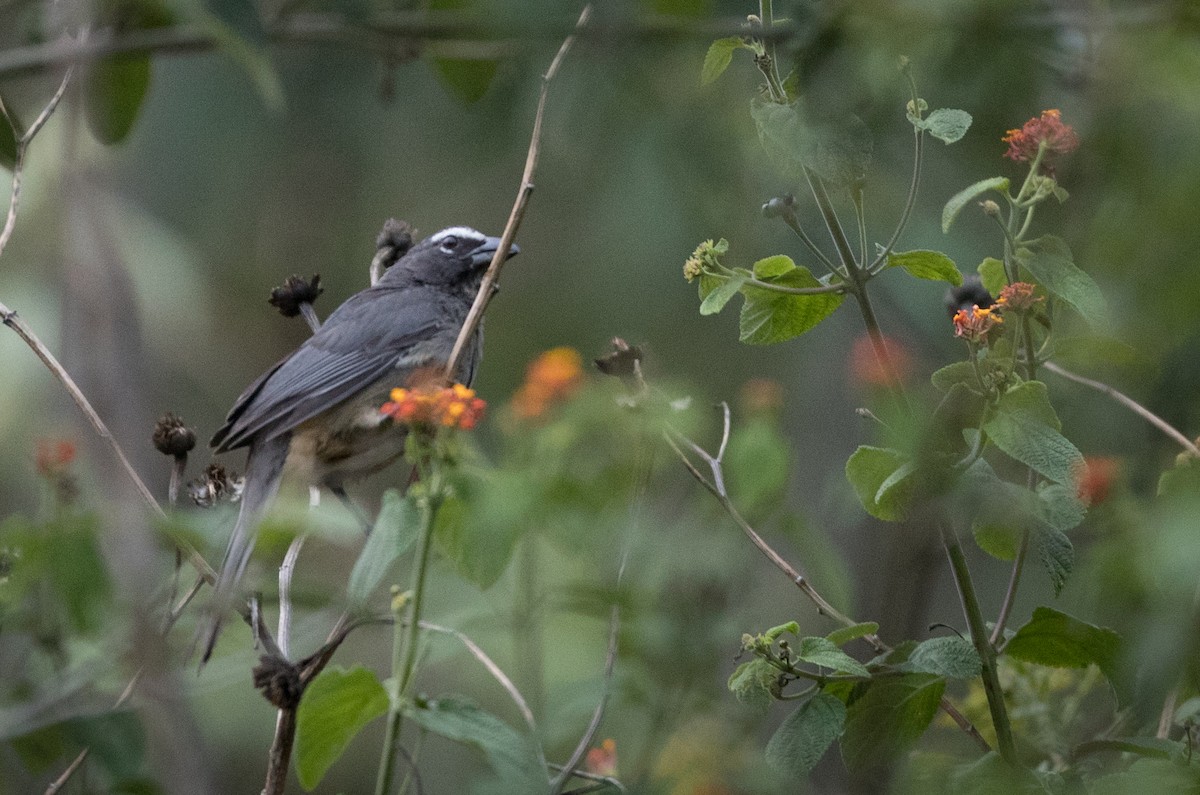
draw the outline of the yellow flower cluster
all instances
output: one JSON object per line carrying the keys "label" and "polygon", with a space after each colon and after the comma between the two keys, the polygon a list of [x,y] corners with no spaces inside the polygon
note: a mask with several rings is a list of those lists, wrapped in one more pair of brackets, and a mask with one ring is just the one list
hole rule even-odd
{"label": "yellow flower cluster", "polygon": [[399,388],[392,390],[390,401],[381,408],[381,412],[394,420],[414,425],[453,427],[472,430],[482,418],[487,404],[474,391],[462,384],[456,384],[450,387],[409,389]]}

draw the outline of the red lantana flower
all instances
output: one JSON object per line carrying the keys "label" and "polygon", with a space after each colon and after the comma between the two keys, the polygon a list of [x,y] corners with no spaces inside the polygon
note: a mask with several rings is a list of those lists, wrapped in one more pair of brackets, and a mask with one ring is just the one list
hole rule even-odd
{"label": "red lantana flower", "polygon": [[477,397],[475,391],[461,384],[455,384],[449,387],[437,388],[395,389],[390,393],[391,401],[381,406],[381,413],[397,421],[413,425],[436,426],[451,428],[473,429],[482,418],[486,407],[486,402]]}
{"label": "red lantana flower", "polygon": [[997,310],[990,308],[982,309],[976,304],[971,310],[961,309],[954,315],[953,322],[956,336],[975,343],[985,341],[989,332],[1004,321]]}
{"label": "red lantana flower", "polygon": [[1079,146],[1079,139],[1073,128],[1062,122],[1060,111],[1056,109],[1044,110],[1039,117],[1030,119],[1019,129],[1009,130],[1002,140],[1010,146],[1005,156],[1016,162],[1032,162],[1037,156],[1040,148],[1044,146],[1046,155],[1062,155],[1073,151]]}
{"label": "red lantana flower", "polygon": [[60,476],[65,473],[75,459],[77,450],[74,442],[67,439],[39,439],[36,443],[36,451],[35,455],[36,469],[41,476],[50,478]]}

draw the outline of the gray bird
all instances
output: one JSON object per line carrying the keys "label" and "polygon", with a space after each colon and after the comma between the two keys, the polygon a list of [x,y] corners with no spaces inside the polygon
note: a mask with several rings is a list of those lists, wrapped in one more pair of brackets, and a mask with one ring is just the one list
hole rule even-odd
{"label": "gray bird", "polygon": [[[354,295],[337,308],[313,336],[256,380],[239,397],[210,443],[217,454],[248,445],[244,484],[239,513],[216,581],[207,625],[201,636],[203,662],[210,658],[223,618],[233,603],[254,546],[258,523],[274,498],[286,470],[311,485],[326,487],[345,499],[344,482],[378,472],[403,454],[406,427],[385,419],[379,410],[395,387],[408,385],[415,376],[444,368],[478,290],[483,274],[502,241],[466,227],[449,227],[419,242],[387,269],[375,285]],[[482,353],[482,336],[478,332],[467,348],[455,376],[460,383],[471,384]],[[507,256],[519,253],[514,244]]]}

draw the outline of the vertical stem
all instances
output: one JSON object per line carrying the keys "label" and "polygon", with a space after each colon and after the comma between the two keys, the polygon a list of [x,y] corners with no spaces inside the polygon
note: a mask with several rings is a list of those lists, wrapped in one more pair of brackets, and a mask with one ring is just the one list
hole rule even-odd
{"label": "vertical stem", "polygon": [[941,537],[949,559],[972,640],[982,663],[982,679],[1001,757],[1011,764],[1017,764],[1017,756],[1003,694],[997,674],[995,650],[990,643],[968,566],[956,533],[951,529],[940,527]]}
{"label": "vertical stem", "polygon": [[541,601],[539,573],[540,567],[538,539],[534,533],[528,531],[518,552],[516,594],[513,629],[515,654],[520,666],[526,700],[534,715],[541,715],[544,702],[544,668]]}
{"label": "vertical stem", "polygon": [[407,690],[415,665],[420,629],[419,625],[429,560],[434,519],[441,500],[440,486],[430,478],[423,482],[429,490],[422,504],[422,526],[414,562],[414,588],[408,607],[406,623],[397,622],[395,629],[392,664],[393,683],[381,761],[375,791],[376,795],[385,795],[391,791],[394,775],[394,766],[402,725],[402,700]]}

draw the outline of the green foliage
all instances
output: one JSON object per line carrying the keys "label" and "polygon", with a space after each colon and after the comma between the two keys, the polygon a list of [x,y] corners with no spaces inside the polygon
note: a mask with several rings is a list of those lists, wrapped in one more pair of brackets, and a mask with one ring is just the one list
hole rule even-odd
{"label": "green foliage", "polygon": [[826,636],[828,640],[837,646],[841,646],[851,641],[877,632],[879,628],[878,624],[874,622],[862,622],[847,627],[843,627],[833,631]]}
{"label": "green foliage", "polygon": [[982,284],[987,291],[995,298],[999,297],[1000,293],[1008,283],[1008,279],[1003,261],[992,257],[987,257],[982,261],[977,270]]}
{"label": "green foliage", "polygon": [[740,292],[750,274],[740,269],[731,272],[730,277],[723,281],[715,277],[709,277],[701,280],[701,289],[705,292],[705,287],[716,281],[717,285],[707,290],[700,307],[700,314],[705,316],[719,313],[731,299]]}
{"label": "green foliage", "polygon": [[757,99],[752,102],[751,110],[763,147],[781,172],[800,181],[807,169],[833,185],[844,185],[863,178],[870,161],[873,147],[869,130],[859,118],[849,115],[834,119],[816,119],[798,103],[785,105]]}
{"label": "green foliage", "polygon": [[838,646],[828,639],[823,637],[803,637],[797,645],[794,656],[800,661],[824,668],[828,668],[839,673],[865,677],[870,675],[868,669],[862,664],[841,650]]}
{"label": "green foliage", "polygon": [[931,135],[947,144],[955,143],[964,137],[972,122],[972,116],[965,111],[957,109],[940,108],[932,111],[923,118],[919,118],[909,113],[909,120],[918,129],[926,131]]}
{"label": "green foliage", "polygon": [[823,693],[817,693],[803,703],[785,719],[767,744],[765,754],[767,763],[782,774],[799,779],[806,777],[817,764],[833,742],[841,734],[848,710],[839,698]]}
{"label": "green foliage", "polygon": [[133,127],[150,84],[151,74],[150,56],[143,54],[121,54],[101,58],[89,67],[85,79],[85,116],[92,134],[104,144],[115,144],[124,140]]}
{"label": "green foliage", "polygon": [[1102,327],[1108,324],[1107,304],[1102,293],[1092,278],[1075,265],[1069,247],[1058,237],[1047,235],[1016,251],[1017,260],[1043,287],[1075,309],[1093,327]]}
{"label": "green foliage", "polygon": [[419,534],[420,524],[419,508],[412,497],[402,496],[396,489],[389,489],[383,496],[382,504],[373,529],[362,549],[351,573],[347,588],[347,596],[352,606],[359,607],[363,606],[378,586],[392,570],[394,562],[410,548]]}
{"label": "green foliage", "polygon": [[498,62],[494,60],[435,58],[433,64],[436,73],[441,81],[445,85],[463,102],[474,103],[483,97],[492,83],[498,70]]}
{"label": "green foliage", "polygon": [[883,766],[909,748],[925,732],[937,711],[945,686],[945,680],[933,674],[915,673],[897,677],[886,677],[872,681],[861,696],[849,704],[841,746],[842,757],[851,770],[866,770]]}
{"label": "green foliage", "polygon": [[508,565],[522,528],[522,518],[529,515],[535,494],[531,492],[526,481],[517,473],[497,471],[460,472],[455,480],[456,495],[442,503],[437,513],[435,539],[439,552],[451,562],[458,574],[481,589],[487,589],[497,581]]}
{"label": "green foliage", "polygon": [[780,695],[780,671],[765,659],[757,657],[740,664],[729,677],[727,686],[740,703],[760,713],[765,713],[771,703]]}
{"label": "green foliage", "polygon": [[[839,307],[845,297],[838,293],[826,293],[807,295],[795,295],[746,285],[742,291],[745,299],[740,316],[740,341],[751,344],[770,344],[785,341],[801,335],[817,325]],[[780,256],[761,260],[754,265],[756,278],[774,285],[792,288],[811,288],[824,286],[805,268],[795,266],[789,258]]]}
{"label": "green foliage", "polygon": [[295,743],[296,771],[301,785],[308,791],[317,786],[330,766],[342,755],[345,749],[366,724],[386,713],[389,701],[387,692],[372,672],[359,666],[348,670],[338,667],[330,667],[313,679],[306,689],[297,711],[297,730]]}
{"label": "green foliage", "polygon": [[980,676],[982,663],[972,643],[966,639],[956,635],[926,639],[916,646],[910,655],[904,668],[915,672],[928,673],[949,678],[970,679]]}
{"label": "green foliage", "polygon": [[414,705],[405,709],[405,716],[411,718],[425,730],[454,741],[474,747],[482,752],[499,780],[486,791],[495,792],[530,793],[545,791],[548,774],[533,739],[515,731],[506,723],[471,703],[458,697],[443,697],[433,701],[419,701]]}
{"label": "green foliage", "polygon": [[953,196],[944,206],[942,216],[942,231],[946,233],[961,211],[971,202],[985,193],[992,191],[1006,193],[1009,187],[1009,179],[1002,177],[994,177],[978,181]]}
{"label": "green foliage", "polygon": [[1121,637],[1113,630],[1092,625],[1048,607],[1038,607],[1034,612],[1030,621],[1020,628],[1004,647],[1004,653],[1016,659],[1056,668],[1081,668],[1095,663],[1111,682],[1117,683],[1118,664],[1122,650]]}
{"label": "green foliage", "polygon": [[889,253],[887,260],[887,267],[901,267],[912,276],[926,280],[943,281],[955,286],[961,285],[963,277],[953,261],[942,252],[925,250]]}
{"label": "green foliage", "polygon": [[887,521],[901,521],[905,516],[905,507],[911,494],[911,479],[906,477],[897,480],[896,473],[902,473],[906,476],[911,472],[911,466],[898,450],[866,446],[860,446],[849,458],[846,465],[846,475],[864,509],[874,517]]}
{"label": "green foliage", "polygon": [[791,452],[775,419],[767,416],[759,415],[740,425],[731,433],[724,458],[727,481],[731,497],[747,517],[766,511],[777,505],[783,497],[788,480]]}
{"label": "green foliage", "polygon": [[734,52],[743,48],[749,49],[741,37],[729,37],[715,40],[710,46],[705,56],[701,72],[700,85],[707,85],[713,82],[722,75],[731,63]]}
{"label": "green foliage", "polygon": [[1047,397],[1045,384],[1033,381],[1016,385],[1003,394],[989,412],[982,428],[993,443],[1012,458],[1025,464],[1052,481],[1063,484],[1071,484],[1083,465],[1083,457],[1076,447],[1060,433],[1060,423]]}

